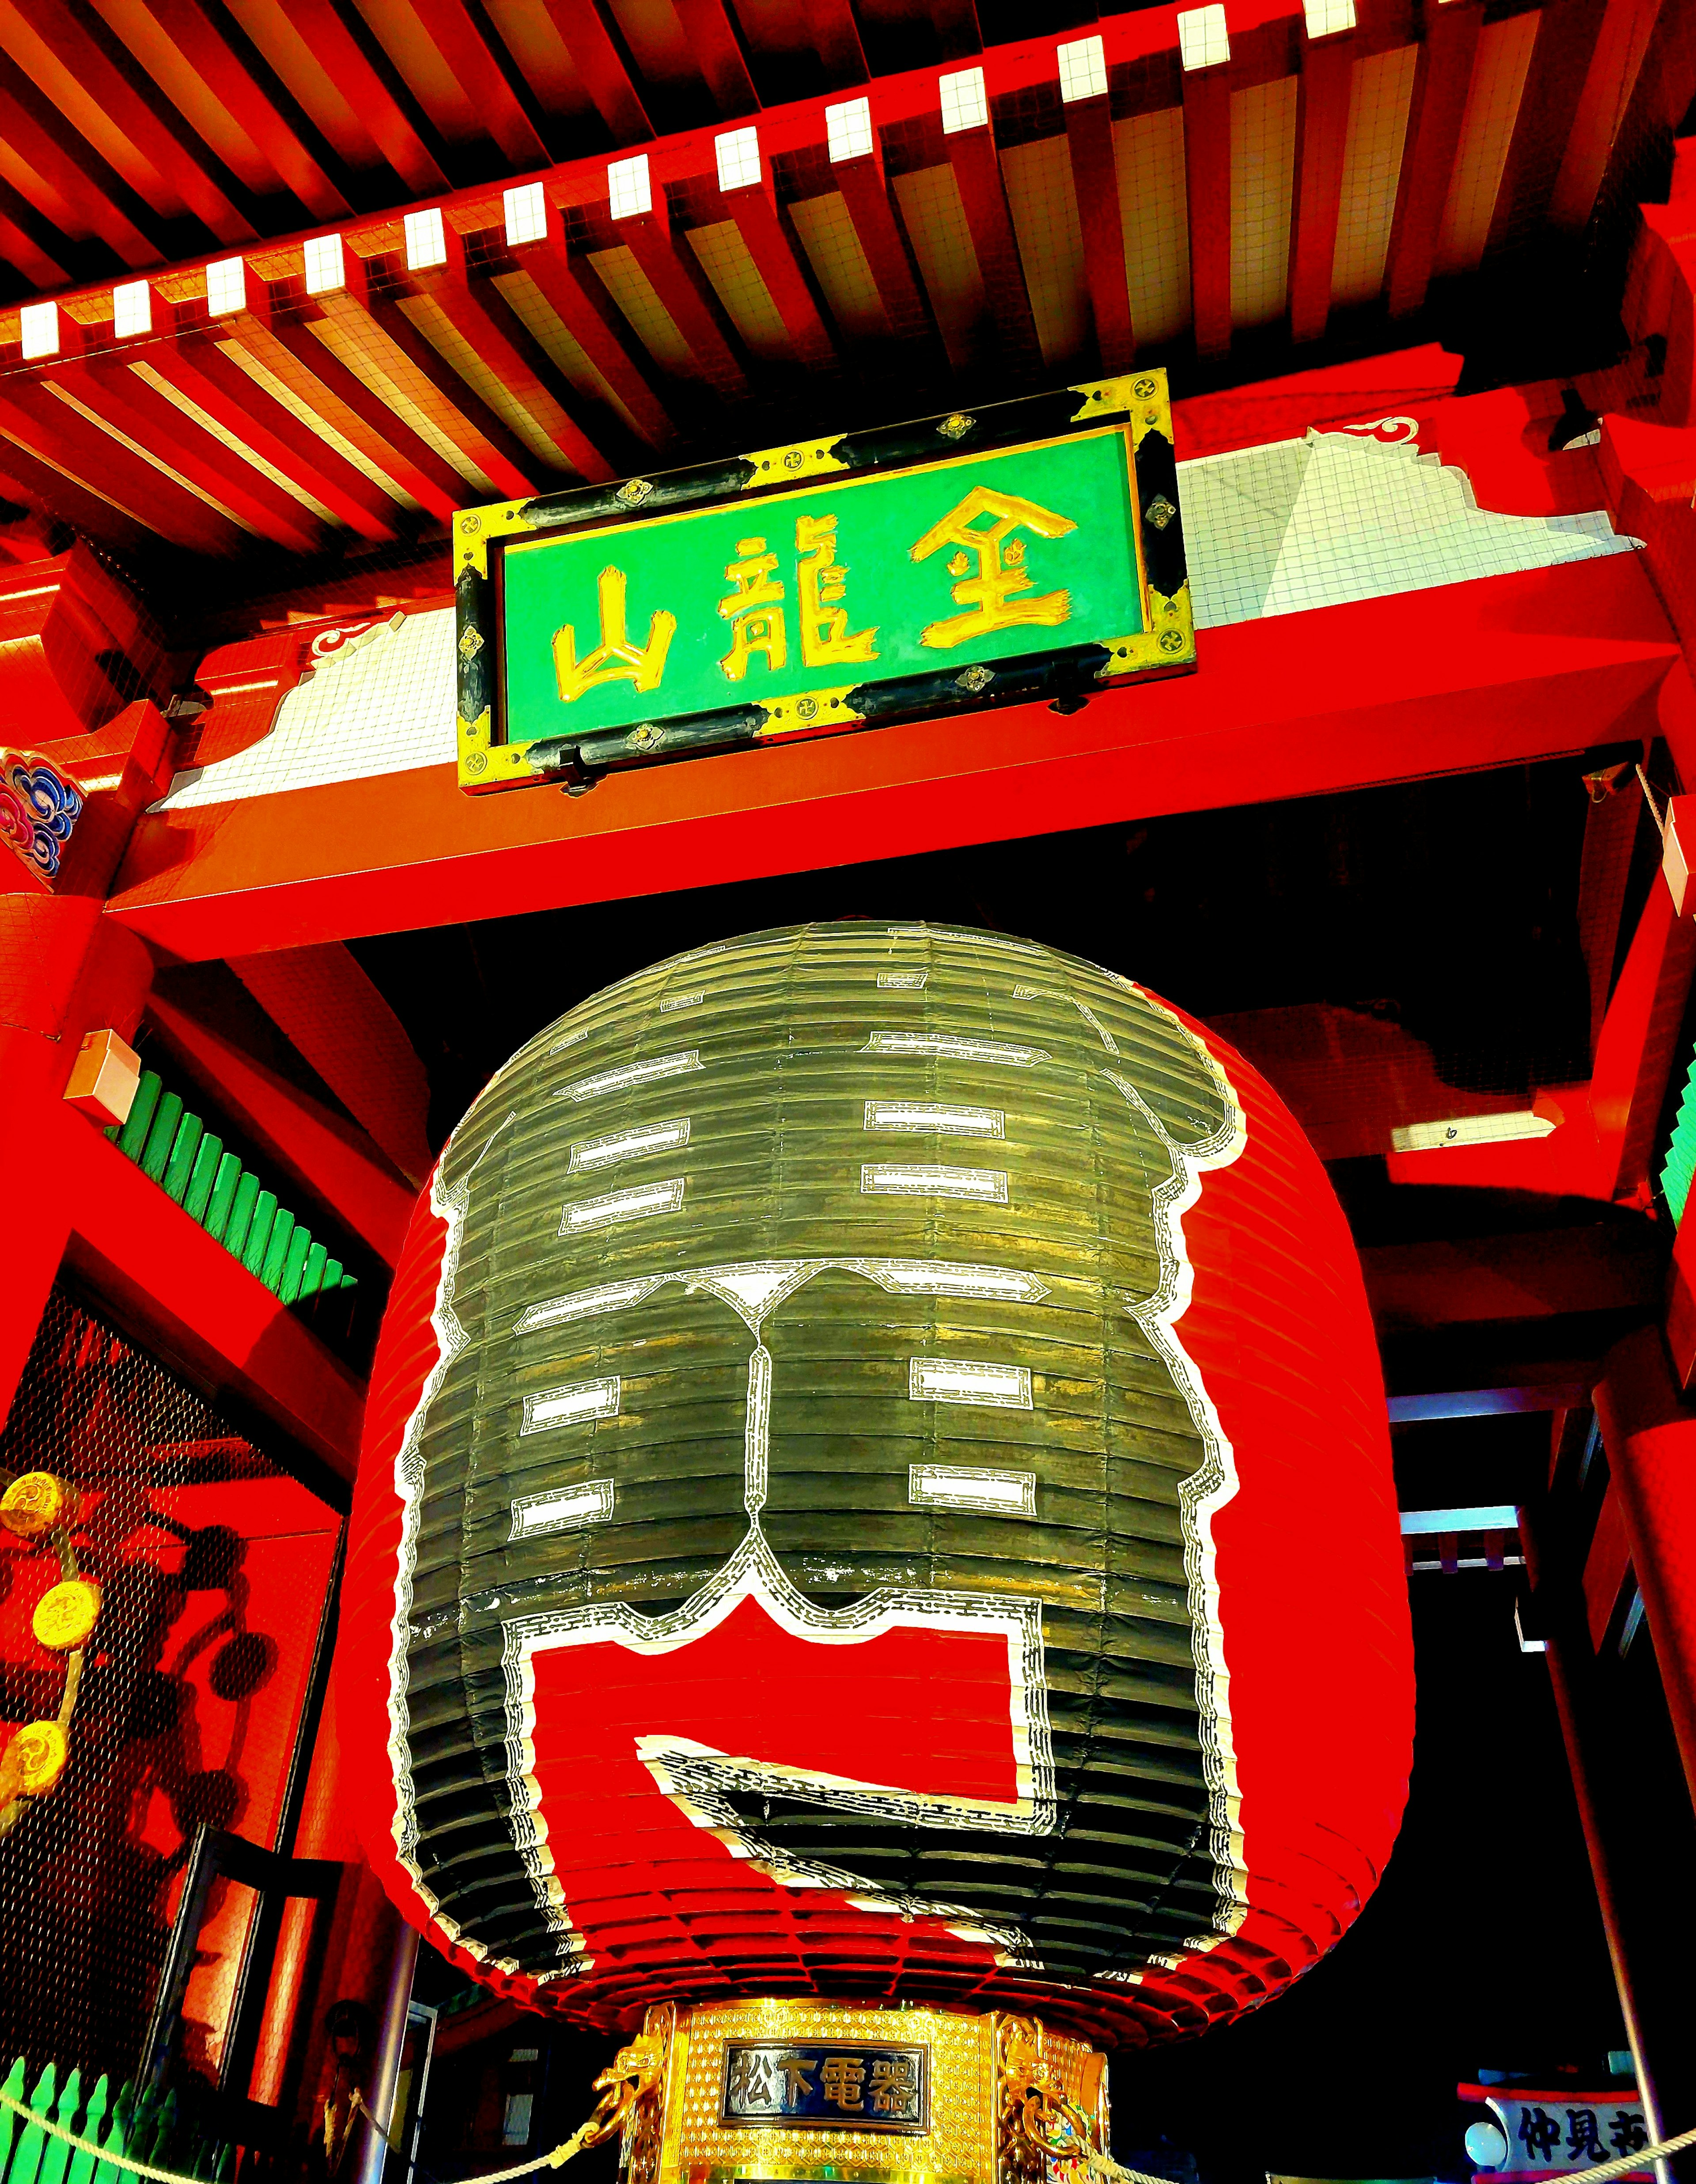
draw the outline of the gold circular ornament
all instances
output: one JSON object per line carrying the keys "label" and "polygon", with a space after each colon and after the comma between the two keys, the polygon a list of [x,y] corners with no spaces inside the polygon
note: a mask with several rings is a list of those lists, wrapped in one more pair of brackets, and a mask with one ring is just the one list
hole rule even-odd
{"label": "gold circular ornament", "polygon": [[86,1579],[66,1580],[51,1587],[36,1604],[31,1622],[36,1641],[53,1652],[69,1651],[84,1645],[93,1629],[99,1613],[101,1596],[98,1586]]}
{"label": "gold circular ornament", "polygon": [[1177,630],[1167,630],[1161,632],[1158,640],[1160,650],[1174,654],[1184,651],[1186,648],[1186,640],[1182,632]]}
{"label": "gold circular ornament", "polygon": [[8,1756],[15,1756],[23,1791],[29,1796],[42,1796],[53,1790],[64,1769],[70,1752],[65,1730],[56,1721],[39,1720],[26,1724],[11,1741]]}
{"label": "gold circular ornament", "polygon": [[75,1517],[78,1503],[75,1490],[47,1471],[33,1471],[16,1477],[0,1496],[0,1524],[20,1539],[33,1540]]}

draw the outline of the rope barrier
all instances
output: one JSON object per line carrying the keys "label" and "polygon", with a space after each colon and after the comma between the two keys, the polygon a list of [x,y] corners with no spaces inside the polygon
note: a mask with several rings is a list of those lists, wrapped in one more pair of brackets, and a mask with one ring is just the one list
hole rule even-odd
{"label": "rope barrier", "polygon": [[[31,2126],[62,2142],[74,2151],[92,2156],[97,2163],[110,2164],[129,2176],[147,2180],[147,2184],[207,2184],[207,2180],[139,2161],[115,2149],[86,2139],[0,2089],[0,2104]],[[597,2120],[592,2117],[566,2140],[544,2154],[522,2164],[466,2180],[465,2184],[510,2184],[542,2169],[561,2167],[589,2143]],[[376,2118],[360,2096],[356,2105],[376,2129]]]}
{"label": "rope barrier", "polygon": [[[148,2184],[207,2184],[205,2180],[136,2160],[118,2151],[83,2138],[0,2089],[0,2104],[29,2125],[100,2163],[108,2163]],[[1572,2173],[1571,2184],[1604,2184],[1639,2172],[1696,2144],[1696,2127],[1588,2170]],[[594,2135],[607,2136],[599,2111],[566,2141],[526,2163],[465,2180],[465,2184],[511,2184],[543,2169],[561,2167],[595,2140]],[[1083,2148],[1079,2158],[1100,2184],[1169,2184],[1169,2181],[1129,2169],[1092,2148]],[[377,2129],[376,2119],[361,2096],[355,2095],[357,2107]]]}
{"label": "rope barrier", "polygon": [[[1637,2174],[1657,2162],[1696,2145],[1696,2127],[1583,2171],[1574,2171],[1561,2179],[1561,2184],[1613,2184],[1611,2181]],[[1169,2184],[1169,2180],[1157,2179],[1126,2168],[1090,2148],[1080,2155],[1092,2176],[1101,2179],[1101,2184]],[[1489,2172],[1480,2172],[1474,2184],[1483,2184]]]}

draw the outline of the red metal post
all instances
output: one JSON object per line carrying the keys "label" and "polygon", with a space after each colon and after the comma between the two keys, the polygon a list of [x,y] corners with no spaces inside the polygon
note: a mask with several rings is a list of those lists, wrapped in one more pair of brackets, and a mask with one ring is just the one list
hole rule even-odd
{"label": "red metal post", "polygon": [[1594,1399],[1613,1480],[1617,1485],[1632,1555],[1686,1777],[1696,1801],[1696,1414],[1678,1390],[1660,1331],[1650,1327],[1628,1336],[1610,1351]]}

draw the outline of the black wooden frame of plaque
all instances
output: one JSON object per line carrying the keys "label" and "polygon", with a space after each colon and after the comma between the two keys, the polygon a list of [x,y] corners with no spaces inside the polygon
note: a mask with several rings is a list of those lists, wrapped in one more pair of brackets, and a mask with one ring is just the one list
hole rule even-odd
{"label": "black wooden frame of plaque", "polygon": [[[1167,375],[1152,368],[887,427],[837,434],[616,483],[582,487],[463,511],[455,519],[458,774],[460,788],[475,794],[545,781],[577,794],[608,773],[773,744],[795,734],[836,733],[1035,701],[1071,713],[1119,675],[1145,681],[1195,671],[1196,655]],[[733,502],[826,476],[862,475],[1083,432],[1121,421],[1130,435],[1146,628],[1120,658],[1103,643],[1088,643],[987,662],[963,674],[957,666],[866,683],[850,691],[840,721],[808,727],[785,720],[782,701],[735,705],[574,736],[547,736],[516,745],[508,741],[500,611],[502,549],[511,538],[581,529]]]}

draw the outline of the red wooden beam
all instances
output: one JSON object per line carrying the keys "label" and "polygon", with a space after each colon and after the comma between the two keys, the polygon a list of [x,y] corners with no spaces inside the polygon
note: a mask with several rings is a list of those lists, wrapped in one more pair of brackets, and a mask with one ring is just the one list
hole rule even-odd
{"label": "red wooden beam", "polygon": [[1564,154],[1571,138],[1579,103],[1607,10],[1607,0],[1565,0],[1565,5],[1546,8],[1541,18],[1508,159],[1505,164],[1486,245],[1487,256],[1529,232],[1545,220]]}
{"label": "red wooden beam", "polygon": [[131,371],[128,355],[121,351],[96,364],[64,358],[55,365],[51,376],[103,421],[145,448],[265,538],[294,552],[310,553],[318,549],[323,538],[318,520],[288,493],[277,488]]}
{"label": "red wooden beam", "polygon": [[250,1136],[256,1150],[290,1182],[310,1195],[340,1225],[360,1237],[391,1268],[397,1262],[416,1195],[382,1157],[365,1132],[290,1084],[161,991],[155,991],[148,1005],[149,1022],[174,1063]]}
{"label": "red wooden beam", "polygon": [[1344,31],[1306,42],[1299,77],[1297,140],[1289,274],[1289,304],[1292,340],[1299,343],[1323,338],[1328,319],[1341,200],[1355,41]]}
{"label": "red wooden beam", "polygon": [[868,154],[833,162],[830,176],[842,194],[848,215],[871,272],[890,333],[898,338],[929,336],[933,331],[929,309],[908,257],[907,246],[890,198],[882,155],[874,135],[873,149]]}
{"label": "red wooden beam", "polygon": [[[1643,103],[1652,111],[1688,82],[1688,20],[1682,9],[1660,0],[1609,0],[1598,38],[1582,81],[1549,205],[1550,225],[1570,236],[1582,231],[1592,215],[1602,183],[1620,148],[1641,141],[1637,125],[1649,119]],[[1650,129],[1664,141],[1666,129],[1677,127],[1670,117],[1657,116]]]}
{"label": "red wooden beam", "polygon": [[[382,489],[294,417],[208,337],[192,344],[158,343],[148,354],[153,368],[248,448],[361,536],[381,543],[398,538],[396,504]],[[265,420],[266,410],[276,419],[275,426]]]}
{"label": "red wooden beam", "polygon": [[695,61],[722,117],[728,119],[756,113],[761,105],[722,0],[674,0],[677,14]]}
{"label": "red wooden beam", "polygon": [[738,395],[746,391],[747,377],[720,324],[716,298],[709,302],[704,275],[673,236],[663,193],[656,181],[650,209],[616,219],[612,230],[616,241],[629,248],[691,352],[705,379],[718,392]]}
{"label": "red wooden beam", "polygon": [[127,267],[159,264],[166,256],[165,225],[148,220],[151,234],[126,213],[117,200],[124,187],[70,123],[37,92],[21,71],[7,58],[0,61],[0,135],[15,159],[14,180],[31,203],[67,235],[90,231],[109,245]]}
{"label": "red wooden beam", "polygon": [[935,31],[940,55],[945,61],[967,58],[985,52],[985,42],[974,0],[929,0],[916,10],[921,20],[928,17]]}
{"label": "red wooden beam", "polygon": [[870,73],[851,0],[811,0],[804,14],[809,33],[830,87],[840,88],[868,81]]}
{"label": "red wooden beam", "polygon": [[345,1485],[355,1474],[364,1401],[364,1387],[273,1294],[85,1119],[66,1109],[62,1160],[54,1165],[56,1190],[69,1206],[70,1226],[67,1260],[116,1317],[167,1362],[182,1367],[190,1380],[257,1413]]}
{"label": "red wooden beam", "polygon": [[0,6],[0,47],[139,195],[153,203],[159,183],[222,242],[233,242],[253,236],[252,224],[230,198],[213,169],[215,164],[187,129],[172,128],[113,59],[106,47],[71,11],[6,0]]}
{"label": "red wooden beam", "polygon": [[427,1134],[430,1083],[404,1030],[386,1000],[343,945],[333,943],[321,947],[237,958],[230,967],[272,1020],[415,1189],[421,1185],[434,1161]]}
{"label": "red wooden beam", "polygon": [[991,128],[988,124],[950,133],[944,140],[958,187],[1003,362],[1012,385],[1023,385],[1039,376],[1042,368],[1040,347],[1005,193],[999,158]]}
{"label": "red wooden beam", "polygon": [[1447,0],[1433,8],[1426,21],[1425,40],[1418,52],[1415,82],[1389,254],[1386,283],[1387,309],[1392,320],[1422,310],[1431,276],[1438,234],[1453,168],[1483,15],[1482,0]]}
{"label": "red wooden beam", "polygon": [[293,193],[313,219],[328,220],[350,212],[352,206],[319,164],[290,120],[282,114],[238,58],[220,31],[216,17],[188,0],[131,0],[126,17],[129,38],[142,63],[160,81],[158,62],[190,70],[257,154],[246,179],[250,188],[267,192],[271,176]]}
{"label": "red wooden beam", "polygon": [[1654,1311],[1664,1284],[1664,1245],[1650,1225],[1588,1223],[1532,1234],[1480,1234],[1362,1248],[1358,1256],[1378,1333],[1427,1332],[1478,1323],[1507,1324],[1589,1311]]}
{"label": "red wooden beam", "polygon": [[1183,114],[1191,275],[1193,333],[1198,353],[1204,358],[1220,358],[1229,352],[1231,338],[1230,270],[1230,128],[1229,65],[1224,64],[1184,72]]}
{"label": "red wooden beam", "polygon": [[[405,0],[422,40],[432,47],[443,67],[466,97],[479,122],[513,168],[522,170],[548,165],[549,153],[523,105],[487,45],[463,0]],[[444,117],[433,116],[440,127]]]}
{"label": "red wooden beam", "polygon": [[1100,369],[1106,374],[1129,370],[1135,357],[1135,335],[1129,296],[1124,235],[1109,102],[1104,95],[1071,101],[1064,106],[1068,153],[1078,208]]}
{"label": "red wooden beam", "polygon": [[[415,432],[378,394],[342,363],[303,320],[274,311],[262,294],[249,311],[235,315],[229,324],[245,348],[287,384],[297,386],[304,373],[312,408],[432,515],[447,521],[466,503],[468,491],[464,480],[428,442]],[[315,304],[310,309],[313,320],[325,315]],[[249,292],[258,285],[249,270]]]}
{"label": "red wooden beam", "polygon": [[[0,398],[0,497],[31,510],[43,526],[53,521],[69,521],[90,538],[132,554],[155,551],[165,527],[156,523],[146,526],[107,499],[92,492],[64,470],[52,467],[6,437],[13,413],[9,403]],[[20,558],[37,559],[40,548],[31,544]],[[4,549],[10,552],[16,528],[7,532]]]}
{"label": "red wooden beam", "polygon": [[399,353],[393,370],[404,384],[410,369],[424,379],[439,398],[440,406],[430,411],[431,421],[490,478],[499,494],[524,498],[540,489],[545,474],[542,465],[469,387],[404,314],[394,299],[373,290],[365,261],[349,250],[345,256],[347,287],[320,298],[326,316],[349,323],[365,345]]}
{"label": "red wooden beam", "polygon": [[1667,886],[1657,878],[1649,893],[1604,1017],[1588,1084],[1538,1094],[1539,1109],[1560,1118],[1554,1130],[1541,1139],[1391,1155],[1386,1167],[1396,1183],[1454,1184],[1586,1197],[1648,1207],[1651,1201],[1649,1163],[1696,961],[1696,920],[1675,916]]}
{"label": "red wooden beam", "polygon": [[1637,556],[1622,555],[1205,632],[1198,675],[1100,695],[1071,717],[1035,705],[715,758],[607,778],[581,799],[538,790],[467,799],[449,765],[233,804],[143,816],[107,913],[182,959],[202,959],[893,856],[1155,815],[1312,794],[1427,775],[1514,764],[1639,734],[1678,648]]}
{"label": "red wooden beam", "polygon": [[388,83],[343,20],[333,0],[283,0],[291,22],[343,95],[372,143],[412,193],[421,196],[449,188],[448,177]]}
{"label": "red wooden beam", "polygon": [[463,238],[444,222],[445,265],[409,275],[404,292],[435,297],[456,329],[555,448],[561,464],[589,482],[600,482],[620,474],[593,434],[605,435],[610,421],[604,411],[584,401],[563,377],[492,283],[472,276],[466,264]]}
{"label": "red wooden beam", "polygon": [[735,224],[776,309],[798,362],[810,367],[829,366],[836,361],[834,346],[797,259],[795,248],[782,225],[768,166],[762,156],[758,181],[721,192],[722,204]]}
{"label": "red wooden beam", "polygon": [[655,366],[588,262],[568,249],[551,209],[547,237],[512,249],[511,262],[527,275],[566,329],[612,388],[644,437],[656,448],[664,448],[678,437],[677,428],[653,384]]}
{"label": "red wooden beam", "polygon": [[[17,374],[0,385],[0,432],[44,464],[67,475],[74,492],[79,485],[93,498],[109,501],[124,516],[179,545],[224,555],[239,551],[245,543],[243,532],[224,513],[206,504],[36,383]],[[68,513],[75,501],[62,504]]]}
{"label": "red wooden beam", "polygon": [[[52,229],[11,185],[0,181],[0,254],[36,289],[56,289],[70,284],[70,274],[36,238],[36,232],[42,228]],[[53,248],[64,250],[64,241],[55,236]]]}
{"label": "red wooden beam", "polygon": [[592,0],[544,0],[544,4],[566,45],[589,98],[616,143],[621,147],[651,138],[655,132],[639,92]]}

